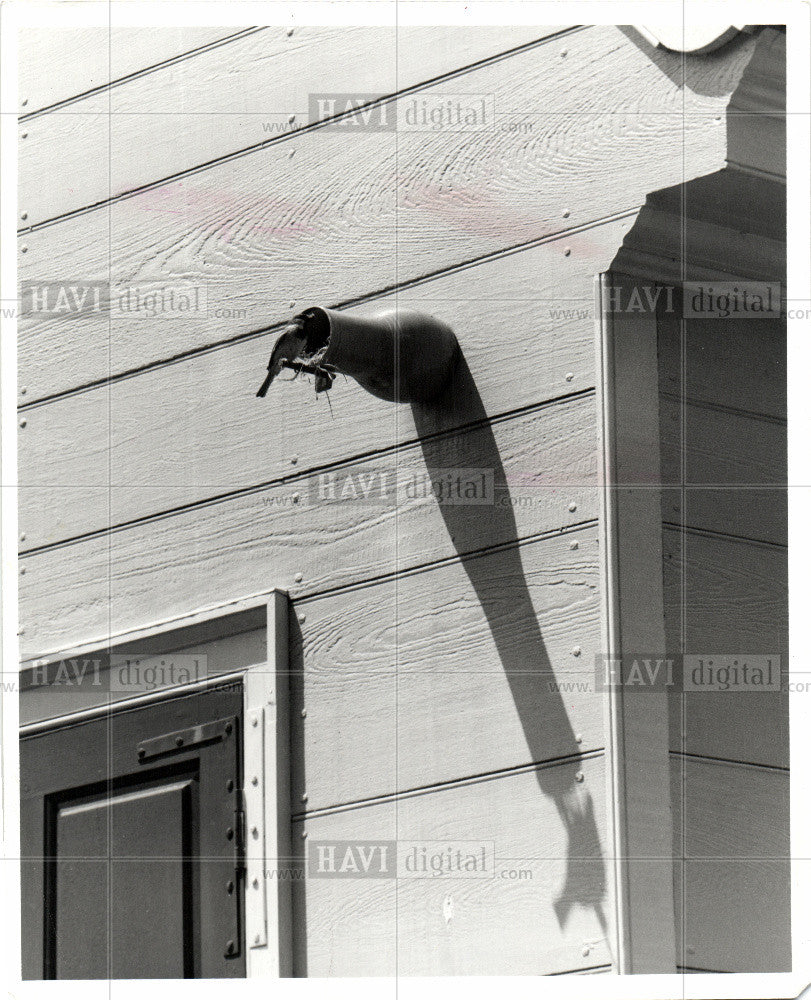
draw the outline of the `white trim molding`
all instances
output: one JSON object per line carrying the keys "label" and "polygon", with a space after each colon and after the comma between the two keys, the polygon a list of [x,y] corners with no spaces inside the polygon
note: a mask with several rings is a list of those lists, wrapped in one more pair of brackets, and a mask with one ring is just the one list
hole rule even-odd
{"label": "white trim molding", "polygon": [[[616,662],[628,657],[665,657],[665,644],[661,525],[661,492],[656,310],[624,311],[621,307],[644,282],[613,271],[599,276],[597,290],[597,361],[600,426],[601,495],[600,552],[602,647],[607,661]],[[667,689],[630,690],[621,683],[608,683],[606,703],[607,763],[609,838],[612,845],[617,964],[619,973],[676,973],[676,953]]]}

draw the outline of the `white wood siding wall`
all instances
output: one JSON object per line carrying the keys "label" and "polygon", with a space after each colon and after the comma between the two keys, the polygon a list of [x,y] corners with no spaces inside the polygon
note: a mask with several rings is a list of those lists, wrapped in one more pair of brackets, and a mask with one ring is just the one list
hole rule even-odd
{"label": "white wood siding wall", "polygon": [[[601,695],[551,691],[549,677],[590,679],[598,641],[596,441],[592,275],[607,268],[647,192],[720,167],[724,156],[723,110],[752,51],[751,38],[690,65],[685,82],[681,56],[652,52],[619,28],[401,29],[300,29],[119,32],[29,33],[23,39],[20,273],[22,280],[206,285],[208,316],[125,323],[90,313],[20,319],[21,644],[29,657],[279,585],[292,595],[294,807],[296,830],[318,838],[482,839],[495,842],[499,870],[529,869],[533,878],[455,884],[310,881],[295,888],[297,974],[557,973],[610,967],[611,905],[607,890]],[[470,373],[435,414],[391,406],[339,381],[329,410],[304,384],[276,386],[266,401],[254,398],[276,331],[254,334],[309,304],[378,307],[395,300],[429,309],[456,329]],[[395,508],[310,502],[316,474],[351,460],[373,468],[494,467],[500,494],[518,505],[446,508],[418,499]],[[307,119],[307,94],[322,90],[388,94],[400,104],[433,92],[494,94],[497,126],[477,133],[349,133]],[[285,135],[265,132],[263,122],[289,125]]]}

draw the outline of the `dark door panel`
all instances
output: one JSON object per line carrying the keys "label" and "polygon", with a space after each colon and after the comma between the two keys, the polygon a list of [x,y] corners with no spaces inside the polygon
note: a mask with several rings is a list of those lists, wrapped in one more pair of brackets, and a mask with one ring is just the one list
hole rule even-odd
{"label": "dark door panel", "polygon": [[23,879],[23,974],[25,978],[207,978],[245,976],[241,923],[241,834],[240,787],[242,691],[231,686],[177,698],[23,738],[21,748]]}

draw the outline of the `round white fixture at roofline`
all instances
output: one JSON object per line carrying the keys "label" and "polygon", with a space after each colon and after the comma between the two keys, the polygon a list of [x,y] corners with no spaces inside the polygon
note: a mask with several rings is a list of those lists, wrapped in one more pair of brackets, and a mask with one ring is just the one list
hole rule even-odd
{"label": "round white fixture at roofline", "polygon": [[748,30],[750,26],[744,25],[698,24],[684,24],[679,21],[671,24],[641,25],[633,26],[650,44],[678,52],[690,54],[700,54],[712,51],[724,45],[741,31]]}

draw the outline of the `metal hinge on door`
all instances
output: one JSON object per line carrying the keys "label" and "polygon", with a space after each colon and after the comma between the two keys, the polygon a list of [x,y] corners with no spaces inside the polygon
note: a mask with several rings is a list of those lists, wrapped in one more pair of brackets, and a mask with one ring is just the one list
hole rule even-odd
{"label": "metal hinge on door", "polygon": [[234,808],[232,821],[225,834],[232,845],[231,861],[233,866],[231,876],[227,883],[226,890],[232,901],[233,908],[232,912],[233,928],[232,936],[226,941],[225,958],[234,958],[242,953],[243,906],[242,902],[245,882],[245,855],[246,851],[245,816],[242,790],[235,786],[235,782],[230,778],[226,784],[226,792],[233,797]]}
{"label": "metal hinge on door", "polygon": [[235,732],[235,718],[229,717],[175,731],[138,743],[136,748],[138,760],[142,762],[169,754],[184,752],[189,748],[228,740]]}
{"label": "metal hinge on door", "polygon": [[245,870],[246,848],[245,813],[243,806],[243,794],[241,790],[236,795],[237,801],[237,807],[235,811],[235,825],[236,835],[235,840],[234,863],[235,871],[238,877],[242,878]]}

